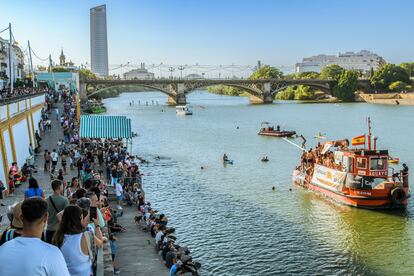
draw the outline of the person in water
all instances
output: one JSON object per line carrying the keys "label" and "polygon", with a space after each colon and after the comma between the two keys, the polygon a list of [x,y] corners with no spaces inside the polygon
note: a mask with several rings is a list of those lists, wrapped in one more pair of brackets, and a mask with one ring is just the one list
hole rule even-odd
{"label": "person in water", "polygon": [[222,158],[224,162],[229,161],[228,156],[227,157],[226,153],[224,153]]}

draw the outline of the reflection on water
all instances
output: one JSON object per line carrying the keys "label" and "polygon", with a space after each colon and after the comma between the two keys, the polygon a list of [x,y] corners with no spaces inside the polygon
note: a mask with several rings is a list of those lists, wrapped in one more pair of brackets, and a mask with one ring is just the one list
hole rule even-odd
{"label": "reflection on water", "polygon": [[[414,119],[411,115],[414,108],[360,104],[297,104],[293,103],[255,106],[249,105],[247,98],[216,96],[201,91],[190,94],[188,98],[193,107],[194,116],[176,117],[174,108],[161,106],[167,99],[162,94],[152,93],[123,94],[118,98],[105,100],[110,114],[125,114],[132,118],[134,131],[140,134],[134,143],[134,152],[149,159],[151,163],[142,167],[148,199],[169,216],[171,225],[178,229],[177,235],[181,243],[189,245],[195,258],[203,263],[203,275],[265,275],[288,274],[410,275],[414,269],[414,264],[411,260],[414,256],[413,203],[403,212],[378,212],[358,209],[339,205],[311,192],[291,186],[291,173],[300,155],[297,149],[279,139],[257,136],[261,121],[274,122],[308,137],[309,144],[317,142],[311,139],[317,132],[326,133],[330,139],[350,138],[365,133],[364,117],[370,115],[374,123],[374,134],[379,137],[379,145],[390,149],[391,155],[399,157],[412,167],[414,150],[412,146],[413,128]],[[236,162],[223,168],[219,160],[224,151]],[[264,155],[269,156],[270,162],[262,163],[259,159]],[[160,160],[154,158],[158,155],[165,157]],[[133,99],[136,105],[128,106]],[[149,106],[141,105],[148,100]]]}

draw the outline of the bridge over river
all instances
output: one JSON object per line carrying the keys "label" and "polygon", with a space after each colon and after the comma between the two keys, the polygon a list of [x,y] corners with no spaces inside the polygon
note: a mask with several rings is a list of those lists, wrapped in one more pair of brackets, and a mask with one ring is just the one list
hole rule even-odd
{"label": "bridge over river", "polygon": [[[246,79],[199,79],[195,80],[177,79],[161,79],[139,80],[119,80],[89,79],[80,82],[80,86],[81,98],[85,99],[114,87],[127,86],[135,85],[164,93],[168,96],[168,104],[173,105],[181,105],[187,103],[186,96],[190,93],[198,89],[207,88],[211,86],[222,85],[238,88],[247,92],[250,96],[251,103],[261,104],[272,103],[275,95],[280,91],[290,86],[306,85],[324,92],[330,94],[335,81],[331,80],[311,79],[258,79],[254,80]],[[370,82],[367,80],[359,80],[360,84],[364,86]]]}

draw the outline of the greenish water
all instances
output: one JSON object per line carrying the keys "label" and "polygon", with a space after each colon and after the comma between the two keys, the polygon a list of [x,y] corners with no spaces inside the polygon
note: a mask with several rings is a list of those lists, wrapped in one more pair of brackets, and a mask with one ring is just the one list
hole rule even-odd
{"label": "greenish water", "polygon": [[[168,215],[171,226],[177,227],[177,236],[180,242],[189,246],[195,258],[203,264],[203,275],[276,275],[281,274],[322,275],[414,275],[414,206],[411,200],[406,211],[386,212],[363,210],[340,205],[303,189],[292,186],[291,175],[300,155],[298,149],[277,138],[262,137],[257,135],[262,120],[280,124],[282,128],[294,130],[308,138],[308,145],[315,144],[314,135],[319,132],[326,133],[329,139],[351,138],[366,132],[366,116],[372,116],[374,135],[379,137],[378,143],[380,148],[388,148],[391,155],[399,157],[413,170],[414,107],[355,104],[311,104],[283,103],[255,106],[249,104],[247,98],[219,96],[198,91],[189,95],[188,100],[193,107],[194,116],[179,117],[175,115],[175,109],[164,105],[166,98],[162,93],[129,93],[105,101],[109,114],[123,114],[132,118],[133,130],[139,134],[134,143],[134,153],[149,159],[151,163],[141,168],[145,174],[144,183],[148,198],[156,207]],[[234,165],[223,166],[219,159],[225,151],[234,161]],[[270,162],[262,163],[259,158],[268,154]],[[136,105],[128,106],[133,99]],[[161,160],[156,160],[155,156],[162,156]]]}

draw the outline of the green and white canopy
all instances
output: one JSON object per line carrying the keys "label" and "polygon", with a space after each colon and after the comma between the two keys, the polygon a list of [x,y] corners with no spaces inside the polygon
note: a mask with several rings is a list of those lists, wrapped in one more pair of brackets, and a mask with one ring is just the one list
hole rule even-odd
{"label": "green and white canopy", "polygon": [[80,138],[114,138],[112,139],[121,138],[132,138],[131,124],[131,120],[125,116],[113,116],[91,115],[82,115],[80,119]]}

